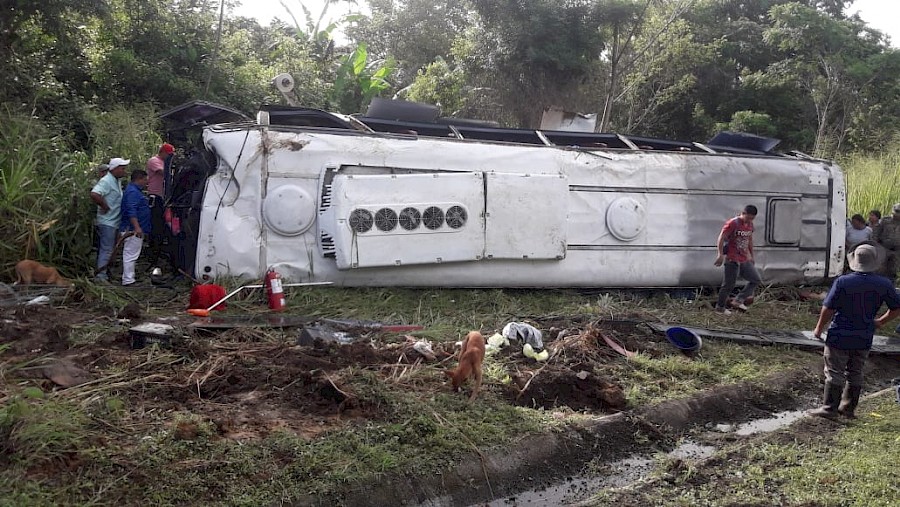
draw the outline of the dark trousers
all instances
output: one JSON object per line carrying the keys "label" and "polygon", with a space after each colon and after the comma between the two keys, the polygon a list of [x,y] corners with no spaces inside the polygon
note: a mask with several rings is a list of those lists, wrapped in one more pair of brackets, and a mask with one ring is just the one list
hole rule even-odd
{"label": "dark trousers", "polygon": [[846,382],[852,387],[863,387],[863,369],[869,354],[869,350],[847,350],[839,349],[826,345],[824,351],[824,371],[827,383],[837,386],[843,386]]}
{"label": "dark trousers", "polygon": [[160,196],[150,194],[151,218],[151,232],[149,236],[149,249],[148,258],[151,268],[155,266],[162,251],[163,244],[166,233],[166,226],[164,218],[164,199]]}
{"label": "dark trousers", "polygon": [[747,262],[741,263],[730,261],[726,261],[724,265],[724,279],[718,296],[717,307],[724,308],[726,304],[727,299],[735,287],[738,275],[739,275],[748,282],[737,297],[737,301],[742,302],[752,294],[761,281],[760,275],[752,262]]}

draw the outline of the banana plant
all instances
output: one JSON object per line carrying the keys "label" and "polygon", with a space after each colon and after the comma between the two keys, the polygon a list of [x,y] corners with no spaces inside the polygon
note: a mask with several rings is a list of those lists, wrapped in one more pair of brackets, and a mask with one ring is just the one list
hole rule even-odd
{"label": "banana plant", "polygon": [[336,72],[335,81],[329,98],[332,106],[344,113],[360,112],[375,96],[391,87],[388,79],[396,69],[396,62],[392,58],[368,62],[368,53],[366,43],[360,43],[352,52],[341,59],[340,64]]}

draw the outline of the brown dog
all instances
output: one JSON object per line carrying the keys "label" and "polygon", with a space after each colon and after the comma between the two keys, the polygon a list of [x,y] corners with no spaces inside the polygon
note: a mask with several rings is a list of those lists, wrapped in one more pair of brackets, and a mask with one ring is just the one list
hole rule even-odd
{"label": "brown dog", "polygon": [[52,267],[45,266],[36,261],[30,260],[22,260],[16,264],[15,269],[17,277],[17,283],[28,284],[37,283],[50,284],[67,287],[73,285],[70,281],[60,275],[56,269]]}
{"label": "brown dog", "polygon": [[485,340],[479,331],[470,331],[463,343],[459,357],[459,364],[457,368],[452,370],[446,370],[445,374],[452,379],[452,386],[454,391],[459,391],[461,385],[469,378],[474,376],[475,384],[471,395],[468,401],[473,401],[477,396],[482,383],[482,365],[485,353]]}

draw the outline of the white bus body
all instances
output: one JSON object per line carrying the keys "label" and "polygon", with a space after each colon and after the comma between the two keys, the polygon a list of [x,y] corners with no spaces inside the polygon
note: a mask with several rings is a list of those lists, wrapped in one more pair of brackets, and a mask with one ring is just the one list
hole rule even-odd
{"label": "white bus body", "polygon": [[765,283],[809,283],[841,274],[844,259],[845,183],[838,165],[804,156],[724,154],[695,143],[682,151],[661,151],[624,140],[630,149],[566,147],[552,143],[552,133],[535,133],[545,145],[438,137],[326,128],[241,123],[205,127],[203,145],[217,157],[215,172],[205,180],[194,269],[199,277],[233,276],[260,278],[269,266],[294,281],[329,281],[341,286],[527,287],[686,287],[720,284],[721,269],[714,266],[716,238],[724,222],[750,203],[759,209],[754,236],[755,260]]}

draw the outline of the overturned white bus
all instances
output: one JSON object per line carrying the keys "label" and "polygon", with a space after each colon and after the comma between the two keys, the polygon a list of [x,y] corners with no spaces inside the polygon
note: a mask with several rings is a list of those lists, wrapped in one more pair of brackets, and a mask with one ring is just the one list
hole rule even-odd
{"label": "overturned white bus", "polygon": [[[388,114],[346,117],[306,108],[267,107],[256,120],[205,125],[202,140],[214,161],[195,201],[190,253],[197,276],[261,277],[269,266],[295,281],[328,281],[344,286],[543,287],[665,287],[718,285],[722,271],[714,266],[716,238],[723,222],[749,203],[758,207],[754,248],[757,265],[766,283],[809,282],[841,274],[844,254],[845,183],[838,165],[799,154],[776,154],[767,139],[737,135],[721,136],[707,144],[669,141],[621,135],[511,129],[430,118],[397,119]],[[202,124],[204,103],[192,103],[167,113],[170,120]]]}

